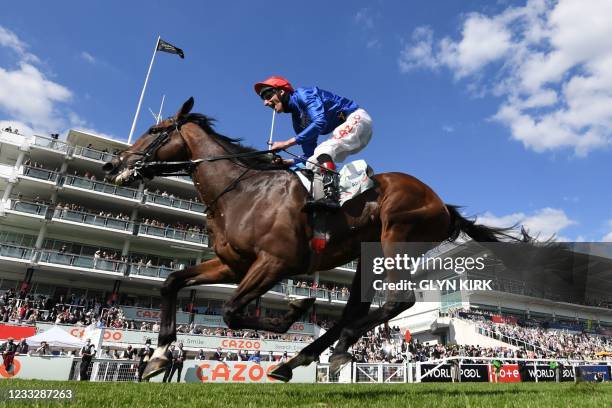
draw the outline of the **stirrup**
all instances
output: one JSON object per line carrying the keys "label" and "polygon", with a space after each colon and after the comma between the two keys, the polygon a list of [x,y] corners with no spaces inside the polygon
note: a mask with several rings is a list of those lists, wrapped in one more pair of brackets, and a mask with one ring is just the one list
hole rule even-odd
{"label": "stirrup", "polygon": [[333,212],[340,209],[340,204],[336,201],[332,199],[328,198],[322,198],[318,200],[311,199],[307,201],[304,207],[304,211],[308,212],[325,211]]}

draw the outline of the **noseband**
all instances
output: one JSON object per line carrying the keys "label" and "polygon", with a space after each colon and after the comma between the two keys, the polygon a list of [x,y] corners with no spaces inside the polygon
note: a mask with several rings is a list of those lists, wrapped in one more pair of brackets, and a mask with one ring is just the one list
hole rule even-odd
{"label": "noseband", "polygon": [[[143,157],[132,164],[132,168],[136,175],[144,176],[144,172],[158,176],[178,176],[185,175],[190,176],[195,164],[194,161],[168,162],[153,161],[155,155],[158,150],[169,142],[171,134],[176,130],[182,138],[181,128],[181,124],[174,119],[171,124],[165,128],[159,129],[155,138],[147,147],[142,150],[138,151],[127,150],[126,152],[135,155],[139,155]],[[186,171],[183,173],[176,173],[182,170]]]}

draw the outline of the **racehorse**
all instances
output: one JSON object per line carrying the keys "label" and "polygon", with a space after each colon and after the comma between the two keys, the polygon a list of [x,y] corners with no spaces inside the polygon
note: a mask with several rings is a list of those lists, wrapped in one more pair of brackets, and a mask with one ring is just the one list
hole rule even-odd
{"label": "racehorse", "polygon": [[[264,294],[284,278],[337,267],[359,258],[361,242],[379,242],[385,256],[391,256],[394,242],[419,242],[438,243],[455,240],[462,231],[477,242],[496,242],[511,237],[506,229],[483,226],[463,217],[456,207],[445,204],[431,188],[414,177],[396,172],[374,175],[376,186],[346,203],[339,211],[328,217],[329,243],[319,255],[309,247],[313,232],[309,215],[302,211],[309,195],[296,175],[255,150],[241,145],[238,140],[218,134],[212,126],[212,119],[200,114],[190,113],[195,101],[191,98],[185,102],[176,115],[152,127],[129,148],[103,166],[109,180],[118,184],[131,184],[162,174],[183,169],[190,173],[201,201],[207,205],[208,228],[216,258],[170,274],[162,286],[161,326],[156,350],[144,373],[147,379],[165,370],[169,362],[164,353],[176,337],[176,303],[178,290],[189,286],[207,284],[233,283],[239,286],[223,307],[223,319],[229,328],[262,330],[283,333],[313,305],[315,298],[290,301],[287,313],[279,318],[246,316],[243,312],[248,304]],[[392,292],[381,307],[370,312],[371,301],[360,299],[362,280],[359,262],[353,279],[349,299],[340,319],[334,326],[288,361],[278,366],[270,375],[282,381],[290,381],[293,368],[311,363],[335,341],[339,340],[330,359],[333,371],[352,359],[348,349],[364,333],[394,317],[414,304],[414,296],[406,299],[395,298]]]}

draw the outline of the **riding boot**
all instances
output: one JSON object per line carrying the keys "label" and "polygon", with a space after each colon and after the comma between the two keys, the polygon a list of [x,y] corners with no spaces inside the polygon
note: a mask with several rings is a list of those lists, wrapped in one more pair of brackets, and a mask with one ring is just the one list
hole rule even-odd
{"label": "riding boot", "polygon": [[333,162],[324,162],[318,169],[319,174],[322,174],[323,189],[324,197],[317,199],[312,199],[307,202],[305,208],[306,211],[317,211],[321,210],[326,211],[335,211],[340,208],[339,199],[339,180]]}

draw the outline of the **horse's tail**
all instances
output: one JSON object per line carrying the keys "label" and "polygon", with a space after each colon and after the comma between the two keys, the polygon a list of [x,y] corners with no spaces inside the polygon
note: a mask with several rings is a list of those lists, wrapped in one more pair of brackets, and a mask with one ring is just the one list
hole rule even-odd
{"label": "horse's tail", "polygon": [[522,227],[519,232],[521,233],[517,234],[517,226],[503,228],[491,227],[476,223],[476,220],[471,220],[466,218],[460,214],[458,206],[450,205],[446,205],[451,217],[451,223],[449,237],[452,242],[457,239],[461,232],[465,233],[471,238],[477,242],[517,242],[529,243],[533,240]]}

